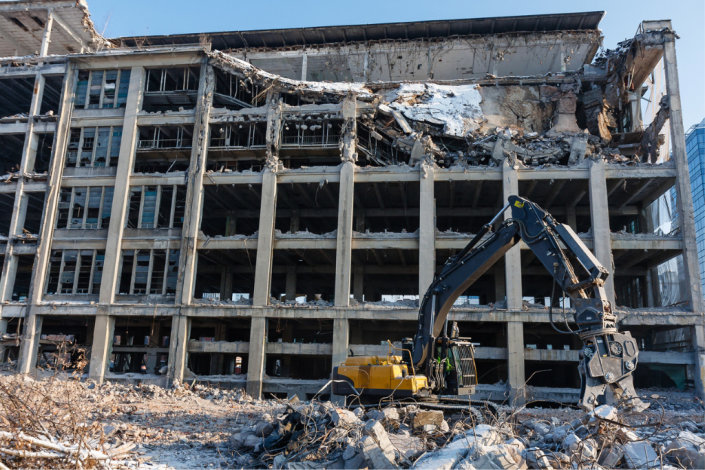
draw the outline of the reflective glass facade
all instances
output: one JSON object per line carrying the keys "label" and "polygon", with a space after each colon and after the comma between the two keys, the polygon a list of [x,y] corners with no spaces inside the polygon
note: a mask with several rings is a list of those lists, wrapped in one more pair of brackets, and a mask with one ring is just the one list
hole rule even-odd
{"label": "reflective glass facade", "polygon": [[696,239],[701,281],[703,290],[705,293],[705,118],[700,123],[692,127],[686,135],[686,146],[688,158],[692,197],[693,199],[695,227],[696,227]]}

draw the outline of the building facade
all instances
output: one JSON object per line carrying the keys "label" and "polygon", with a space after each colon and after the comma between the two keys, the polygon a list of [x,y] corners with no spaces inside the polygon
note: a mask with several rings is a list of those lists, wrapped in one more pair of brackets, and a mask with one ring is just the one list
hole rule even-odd
{"label": "building facade", "polygon": [[[514,193],[531,199],[571,226],[612,273],[606,286],[622,326],[639,339],[642,350],[636,385],[694,387],[703,393],[703,310],[675,56],[675,35],[668,21],[645,22],[621,50],[599,53],[601,12],[393,24],[106,39],[95,33],[85,3],[72,1],[0,2],[0,25],[15,38],[0,45],[0,136],[3,146],[0,229],[2,357],[8,367],[27,374],[39,367],[73,366],[82,351],[89,359],[89,376],[95,380],[204,381],[246,387],[250,394],[315,394],[327,383],[332,367],[350,354],[387,354],[385,343],[415,334],[418,301],[443,261],[462,248]],[[577,338],[555,334],[548,321],[552,279],[525,246],[516,246],[460,298],[450,317],[477,345],[480,396],[502,399],[510,394],[575,401],[579,385],[576,367],[581,347]],[[682,254],[689,302],[677,307],[659,307],[656,267]],[[682,231],[669,235],[655,234],[646,214],[650,204],[673,187],[677,192]],[[656,117],[645,126],[640,109],[642,86],[658,62],[664,65],[668,95]],[[670,126],[673,159],[656,165],[660,129]],[[685,341],[668,341],[676,330]]]}
{"label": "building facade", "polygon": [[685,136],[691,186],[694,208],[694,216],[696,235],[696,240],[702,290],[705,273],[705,119],[689,129]]}

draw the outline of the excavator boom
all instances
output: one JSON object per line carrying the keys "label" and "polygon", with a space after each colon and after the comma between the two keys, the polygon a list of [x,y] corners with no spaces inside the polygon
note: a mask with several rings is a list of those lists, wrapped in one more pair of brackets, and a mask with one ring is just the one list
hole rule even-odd
{"label": "excavator boom", "polygon": [[[447,260],[421,300],[416,333],[413,339],[403,341],[403,356],[392,356],[383,364],[378,357],[350,359],[335,370],[337,375],[357,386],[362,379],[372,389],[375,373],[386,379],[388,372],[382,372],[383,366],[391,370],[397,366],[402,381],[395,386],[404,388],[413,396],[426,387],[435,393],[466,393],[471,389],[470,378],[476,380],[472,343],[448,334],[447,315],[457,298],[520,241],[524,242],[553,278],[558,287],[571,298],[574,309],[575,330],[568,331],[579,336],[584,344],[578,368],[582,381],[580,405],[589,410],[602,403],[625,404],[637,410],[647,408],[634,391],[632,374],[636,367],[638,356],[637,344],[629,332],[620,332],[603,285],[609,274],[569,226],[558,223],[545,211],[533,202],[517,196],[509,196],[507,205],[458,253]],[[497,224],[507,209],[511,209],[511,217]],[[421,376],[409,375],[410,371],[422,372]],[[387,394],[387,388],[377,388]]]}

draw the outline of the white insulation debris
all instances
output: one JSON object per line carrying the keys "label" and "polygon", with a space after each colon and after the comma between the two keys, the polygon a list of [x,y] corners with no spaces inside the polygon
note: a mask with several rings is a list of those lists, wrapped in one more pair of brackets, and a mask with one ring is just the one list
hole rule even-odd
{"label": "white insulation debris", "polygon": [[390,107],[399,111],[407,118],[417,121],[422,121],[432,124],[443,125],[445,134],[457,137],[462,137],[479,128],[483,119],[483,115],[481,107],[482,98],[477,85],[462,85],[452,86],[427,83],[416,83],[412,84],[404,84],[395,90],[388,93],[385,97]]}

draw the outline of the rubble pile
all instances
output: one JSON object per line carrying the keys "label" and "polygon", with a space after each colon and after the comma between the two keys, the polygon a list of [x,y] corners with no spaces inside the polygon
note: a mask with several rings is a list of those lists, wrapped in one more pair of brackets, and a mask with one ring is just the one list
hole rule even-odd
{"label": "rubble pile", "polygon": [[296,398],[255,400],[239,389],[225,389],[198,383],[184,383],[168,389],[153,384],[107,383],[100,385],[77,376],[56,375],[38,380],[18,375],[0,375],[0,468],[152,468],[260,468],[293,469],[330,468],[514,469],[537,468],[705,468],[705,422],[702,405],[691,397],[671,395],[661,408],[657,403],[644,413],[631,414],[603,405],[591,413],[569,408],[550,409],[501,406],[496,410],[478,406],[475,413],[427,409],[415,403],[393,406],[340,407],[326,401],[300,401]]}
{"label": "rubble pile", "polygon": [[641,420],[641,424],[628,424],[622,420],[622,413],[612,406],[603,405],[590,413],[574,412],[575,419],[562,419],[554,415],[544,419],[524,419],[531,413],[527,410],[508,412],[487,423],[478,423],[475,415],[450,414],[439,410],[424,410],[415,405],[401,407],[340,409],[329,403],[290,403],[279,416],[267,415],[236,430],[230,440],[233,449],[240,454],[236,459],[237,466],[282,469],[341,468],[496,469],[559,468],[705,468],[705,422],[686,421],[679,426],[667,425],[662,417],[653,414],[644,422],[643,417],[629,416],[628,421]]}
{"label": "rubble pile", "polygon": [[0,458],[3,468],[53,468],[62,467],[91,468],[110,468],[134,448],[135,444],[121,442],[106,436],[100,423],[94,420],[83,402],[83,387],[79,382],[62,380],[55,377],[42,381],[37,381],[25,376],[14,375],[3,378],[0,384]]}

